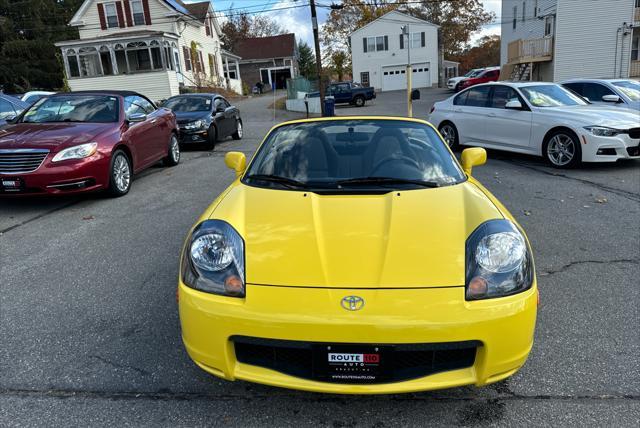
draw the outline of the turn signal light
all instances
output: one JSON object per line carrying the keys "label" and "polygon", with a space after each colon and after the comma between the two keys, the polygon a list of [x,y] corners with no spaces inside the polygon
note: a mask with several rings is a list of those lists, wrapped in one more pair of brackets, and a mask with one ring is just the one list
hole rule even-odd
{"label": "turn signal light", "polygon": [[235,275],[231,275],[225,279],[224,284],[225,290],[229,295],[234,296],[240,295],[244,294],[244,287],[242,281],[239,277]]}
{"label": "turn signal light", "polygon": [[487,282],[484,278],[480,277],[475,277],[471,279],[468,285],[467,292],[467,297],[470,299],[478,298],[482,297],[486,294],[488,286]]}

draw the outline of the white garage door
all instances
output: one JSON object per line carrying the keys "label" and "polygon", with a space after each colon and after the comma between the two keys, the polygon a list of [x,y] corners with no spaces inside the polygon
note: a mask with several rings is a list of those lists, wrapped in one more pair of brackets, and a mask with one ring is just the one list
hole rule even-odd
{"label": "white garage door", "polygon": [[[382,68],[382,91],[401,90],[406,90],[406,66],[391,66]],[[429,63],[420,63],[418,64],[413,64],[412,83],[412,88],[422,88],[431,86],[429,69],[430,69]]]}

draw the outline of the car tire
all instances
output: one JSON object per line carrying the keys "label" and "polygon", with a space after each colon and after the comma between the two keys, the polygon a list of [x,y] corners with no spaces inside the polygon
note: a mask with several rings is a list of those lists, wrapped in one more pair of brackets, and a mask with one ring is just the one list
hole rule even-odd
{"label": "car tire", "polygon": [[580,165],[582,160],[581,146],[577,135],[571,131],[566,129],[561,129],[555,131],[548,135],[543,144],[542,149],[542,154],[550,165],[555,168],[562,169],[569,169],[574,168]]}
{"label": "car tire", "polygon": [[354,105],[357,107],[363,107],[365,104],[365,98],[361,96],[356,96],[354,99]]}
{"label": "car tire", "polygon": [[176,134],[172,133],[170,138],[168,152],[167,156],[163,160],[164,165],[170,167],[178,165],[181,156],[179,142]]}
{"label": "car tire", "polygon": [[241,120],[239,118],[236,122],[236,131],[233,135],[232,133],[232,137],[234,140],[238,140],[242,139],[243,135],[243,125]]}
{"label": "car tire", "polygon": [[129,191],[131,187],[132,177],[132,170],[131,161],[124,151],[120,150],[116,150],[112,155],[110,164],[108,193],[114,197],[120,197],[126,195]]}
{"label": "car tire", "polygon": [[453,123],[447,121],[442,123],[438,129],[444,140],[452,151],[459,149],[459,137],[457,129]]}
{"label": "car tire", "polygon": [[207,133],[208,137],[208,141],[206,144],[207,149],[210,150],[214,150],[216,145],[218,136],[217,132],[217,128],[212,124],[209,128]]}

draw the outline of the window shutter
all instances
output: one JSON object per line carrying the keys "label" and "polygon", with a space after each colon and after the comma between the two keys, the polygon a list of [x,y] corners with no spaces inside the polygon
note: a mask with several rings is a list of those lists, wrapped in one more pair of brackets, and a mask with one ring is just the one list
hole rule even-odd
{"label": "window shutter", "polygon": [[152,24],[151,19],[148,0],[142,0],[143,6],[143,10],[144,14],[145,22],[146,25],[150,25]]}
{"label": "window shutter", "polygon": [[367,39],[365,36],[363,39],[363,50],[365,54],[367,51]]}
{"label": "window shutter", "polygon": [[130,27],[134,25],[132,19],[131,7],[130,6],[129,0],[123,0],[124,8],[124,13],[126,18],[127,26]]}
{"label": "window shutter", "polygon": [[401,33],[399,37],[400,45],[400,49],[404,49],[404,35],[402,34]]}
{"label": "window shutter", "polygon": [[183,47],[183,53],[185,65],[185,70],[187,71],[191,71],[191,67],[190,50],[188,47]]}
{"label": "window shutter", "polygon": [[388,51],[388,37],[386,34],[384,37],[384,50],[387,51]]}
{"label": "window shutter", "polygon": [[200,72],[204,72],[204,63],[202,53],[201,51],[198,51],[198,55],[199,59],[198,64],[198,71]]}
{"label": "window shutter", "polygon": [[210,18],[207,16],[205,19],[205,23],[206,35],[209,36],[211,35],[211,27],[210,29],[211,22]]}
{"label": "window shutter", "polygon": [[121,28],[125,28],[126,26],[125,20],[124,17],[122,3],[121,1],[118,1],[114,4],[116,4],[116,8],[119,26]]}
{"label": "window shutter", "polygon": [[426,43],[426,36],[425,32],[421,32],[421,47],[425,47]]}
{"label": "window shutter", "polygon": [[106,21],[103,4],[98,2],[97,6],[99,17],[100,25],[102,30],[106,30],[107,28]]}

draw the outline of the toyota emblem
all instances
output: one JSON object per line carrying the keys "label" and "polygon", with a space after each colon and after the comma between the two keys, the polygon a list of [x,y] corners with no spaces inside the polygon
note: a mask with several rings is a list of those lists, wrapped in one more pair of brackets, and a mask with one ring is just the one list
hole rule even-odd
{"label": "toyota emblem", "polygon": [[342,298],[341,302],[341,306],[345,309],[351,311],[356,311],[362,309],[364,306],[364,299],[358,296],[347,296]]}

